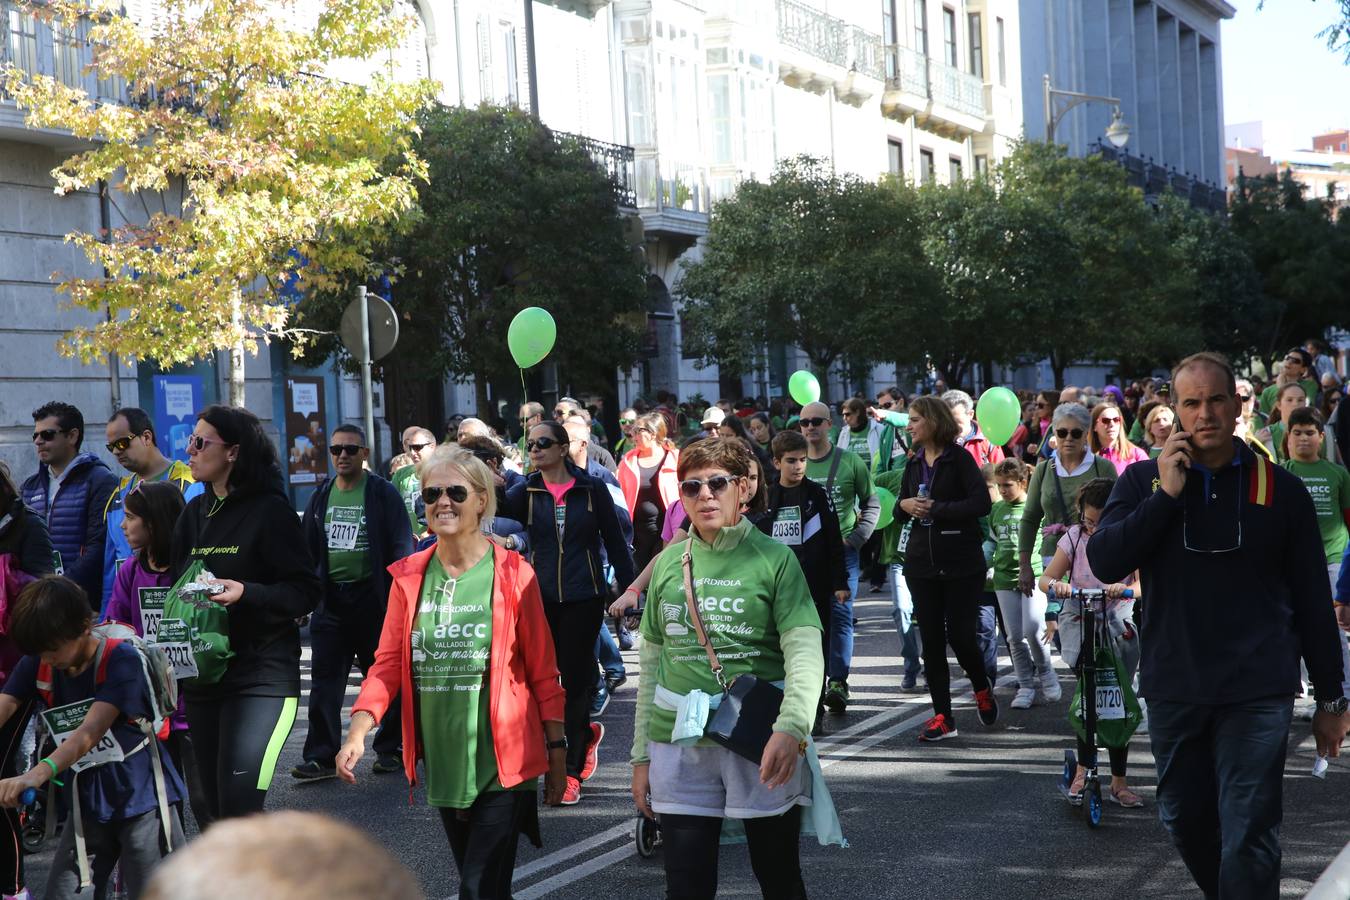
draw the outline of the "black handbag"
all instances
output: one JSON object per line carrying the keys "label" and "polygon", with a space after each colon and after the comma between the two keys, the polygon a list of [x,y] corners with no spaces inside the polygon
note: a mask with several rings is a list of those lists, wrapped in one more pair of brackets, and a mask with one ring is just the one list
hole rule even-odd
{"label": "black handbag", "polygon": [[725,680],[721,664],[706,633],[693,588],[692,537],[687,542],[682,558],[682,564],[687,607],[699,641],[707,654],[710,666],[723,693],[719,706],[712,712],[704,735],[734,753],[757,765],[761,763],[764,750],[773,732],[773,726],[778,717],[784,694],[780,688],[749,673],[738,675],[729,683]]}

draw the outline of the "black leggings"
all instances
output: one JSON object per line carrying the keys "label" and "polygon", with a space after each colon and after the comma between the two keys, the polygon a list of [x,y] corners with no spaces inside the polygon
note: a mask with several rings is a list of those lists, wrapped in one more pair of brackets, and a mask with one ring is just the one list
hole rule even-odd
{"label": "black leggings", "polygon": [[[6,834],[0,836],[0,894],[16,894],[25,887],[21,825],[18,809],[6,807],[3,811]],[[27,761],[19,758],[19,748],[33,709],[33,700],[20,701],[18,708],[0,730],[0,776],[6,778],[13,777],[27,770]],[[50,816],[59,815],[56,809],[50,809],[45,812]]]}
{"label": "black leggings", "polygon": [[605,602],[602,598],[588,600],[543,604],[554,642],[556,660],[566,698],[564,710],[565,734],[568,742],[567,757],[567,774],[572,777],[580,777],[590,738],[590,715],[591,697],[598,673],[595,646],[598,631],[602,624]]}
{"label": "black leggings", "polygon": [[[1128,756],[1128,746],[1121,748],[1106,748],[1110,765],[1111,775],[1122,778],[1126,777]],[[1077,739],[1078,757],[1078,764],[1087,767],[1095,757],[1096,747],[1089,747],[1082,739]],[[1082,661],[1081,656],[1074,669],[1075,675],[1081,682],[1082,676]]]}
{"label": "black leggings", "polygon": [[534,791],[489,791],[480,794],[468,810],[440,808],[439,812],[460,877],[459,900],[509,900],[521,826],[531,804],[538,802]]}
{"label": "black leggings", "polygon": [[280,753],[295,721],[299,697],[229,696],[210,700],[187,699],[186,711],[192,735],[192,743],[199,772],[205,810],[211,821],[252,814],[262,811]]}
{"label": "black leggings", "polygon": [[[195,752],[190,730],[173,730],[166,744],[171,760],[186,784],[191,808],[199,831],[204,831],[212,822],[203,788],[203,781]],[[184,804],[180,809],[180,813],[190,804]],[[186,818],[184,817],[184,828],[186,831]]]}
{"label": "black leggings", "polygon": [[[660,819],[667,886],[667,900],[712,900],[717,894],[719,841],[723,822],[722,818],[662,813]],[[801,807],[796,805],[781,815],[743,820],[751,863],[764,900],[803,900],[807,897],[801,873],[799,854]]]}
{"label": "black leggings", "polygon": [[983,596],[985,576],[981,574],[953,579],[939,579],[905,576],[913,599],[915,616],[919,622],[925,672],[935,715],[943,715],[952,723],[949,667],[946,652],[949,643],[975,691],[981,691],[990,686],[977,636],[979,606]]}

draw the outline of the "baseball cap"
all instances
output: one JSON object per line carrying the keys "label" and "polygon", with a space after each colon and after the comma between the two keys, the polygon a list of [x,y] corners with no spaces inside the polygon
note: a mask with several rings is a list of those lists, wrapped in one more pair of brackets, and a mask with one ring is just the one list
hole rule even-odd
{"label": "baseball cap", "polygon": [[706,409],[699,424],[705,425],[718,426],[725,420],[725,412],[719,407],[714,406]]}

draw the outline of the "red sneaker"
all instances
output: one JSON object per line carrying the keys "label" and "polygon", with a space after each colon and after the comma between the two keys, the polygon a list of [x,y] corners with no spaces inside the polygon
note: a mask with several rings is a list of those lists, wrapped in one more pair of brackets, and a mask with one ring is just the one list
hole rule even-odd
{"label": "red sneaker", "polygon": [[566,785],[562,796],[561,805],[576,805],[581,800],[581,782],[577,777],[568,776],[566,780]]}
{"label": "red sneaker", "polygon": [[598,722],[591,722],[590,727],[590,736],[582,768],[579,776],[580,780],[584,782],[593,776],[598,766],[598,748],[605,734],[604,725]]}
{"label": "red sneaker", "polygon": [[981,691],[975,692],[979,721],[986,726],[991,726],[996,722],[999,716],[999,705],[991,686]]}
{"label": "red sneaker", "polygon": [[925,742],[933,742],[959,736],[957,730],[944,714],[938,714],[931,718],[925,725],[919,736],[919,740]]}

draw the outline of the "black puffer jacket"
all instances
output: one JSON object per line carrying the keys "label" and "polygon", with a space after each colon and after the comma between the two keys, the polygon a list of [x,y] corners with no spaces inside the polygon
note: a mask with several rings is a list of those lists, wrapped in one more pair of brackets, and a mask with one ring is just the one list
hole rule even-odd
{"label": "black puffer jacket", "polygon": [[[916,449],[905,469],[899,501],[917,496],[919,487],[927,476],[933,502],[930,526],[916,521],[912,526],[907,546],[904,568],[907,577],[951,579],[982,575],[987,569],[982,547],[983,537],[979,519],[990,514],[992,503],[981,469],[971,455],[953,443],[942,453],[926,477],[921,459],[922,449]],[[901,523],[910,519],[897,502],[894,519]]]}

